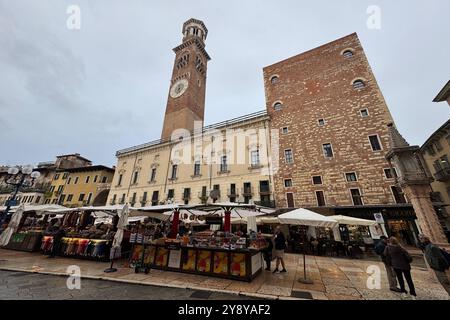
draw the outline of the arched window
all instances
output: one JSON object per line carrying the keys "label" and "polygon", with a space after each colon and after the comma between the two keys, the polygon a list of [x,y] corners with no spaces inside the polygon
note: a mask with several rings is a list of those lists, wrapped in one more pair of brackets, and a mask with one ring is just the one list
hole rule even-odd
{"label": "arched window", "polygon": [[283,107],[282,103],[280,102],[276,102],[273,106],[274,110],[281,110]]}
{"label": "arched window", "polygon": [[353,83],[353,88],[356,89],[361,89],[365,88],[366,85],[365,85],[364,81],[359,79],[360,80],[355,80]]}
{"label": "arched window", "polygon": [[272,76],[270,79],[271,84],[275,84],[278,83],[279,79],[278,76]]}
{"label": "arched window", "polygon": [[354,54],[353,51],[349,50],[345,50],[342,55],[346,58],[349,58],[353,57]]}

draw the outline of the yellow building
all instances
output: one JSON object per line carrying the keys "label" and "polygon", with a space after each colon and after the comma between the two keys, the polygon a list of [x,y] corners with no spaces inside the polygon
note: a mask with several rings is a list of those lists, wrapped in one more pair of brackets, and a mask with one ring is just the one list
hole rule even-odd
{"label": "yellow building", "polygon": [[94,165],[68,169],[55,173],[50,187],[51,197],[46,200],[46,203],[50,203],[73,207],[88,205],[105,205],[112,179],[114,175],[114,169],[100,165]]}
{"label": "yellow building", "polygon": [[253,202],[267,206],[273,206],[272,169],[270,160],[271,154],[269,136],[268,114],[261,112],[203,128],[198,134],[186,136],[182,139],[160,140],[118,151],[116,155],[119,160],[107,204],[121,204],[128,203],[136,207],[154,205],[171,202],[191,204],[210,202]]}

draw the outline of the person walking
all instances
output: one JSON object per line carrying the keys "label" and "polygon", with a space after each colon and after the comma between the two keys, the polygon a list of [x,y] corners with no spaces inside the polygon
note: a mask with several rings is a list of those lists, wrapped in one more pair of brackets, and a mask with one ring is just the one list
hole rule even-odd
{"label": "person walking", "polygon": [[409,294],[414,297],[418,295],[416,295],[415,289],[411,275],[411,266],[412,258],[410,254],[401,246],[398,240],[394,237],[390,237],[389,242],[385,249],[383,254],[386,256],[386,260],[387,264],[391,266],[394,270],[396,274],[400,287],[402,293],[407,293],[405,286],[404,280],[405,278],[409,288]]}
{"label": "person walking", "polygon": [[425,257],[430,267],[434,272],[438,280],[450,296],[450,281],[448,276],[446,272],[449,268],[449,261],[446,259],[444,250],[433,244],[427,236],[421,235],[419,238],[423,248]]}
{"label": "person walking", "polygon": [[374,250],[377,255],[379,255],[385,267],[389,284],[390,290],[396,292],[402,292],[400,291],[402,290],[397,287],[397,280],[395,272],[392,267],[393,266],[388,265],[387,260],[386,262],[386,257],[384,254],[385,248],[386,248],[388,244],[388,240],[386,236],[381,236],[380,239],[376,245],[375,244]]}
{"label": "person walking", "polygon": [[53,243],[51,252],[48,258],[55,258],[56,255],[60,253],[61,243],[62,239],[65,235],[65,232],[63,228],[57,222],[54,226],[54,230],[52,234],[53,238]]}
{"label": "person walking", "polygon": [[273,239],[270,237],[266,239],[267,245],[263,250],[263,256],[266,263],[266,271],[270,271],[271,269],[272,254],[273,248]]}
{"label": "person walking", "polygon": [[[286,248],[286,239],[284,234],[281,230],[280,226],[277,226],[276,229],[274,236],[274,242],[275,246],[274,255],[276,259],[276,267],[273,273],[283,273],[287,272],[286,268],[285,267],[284,256],[284,252]],[[279,272],[279,266],[281,262],[281,264],[283,269]]]}

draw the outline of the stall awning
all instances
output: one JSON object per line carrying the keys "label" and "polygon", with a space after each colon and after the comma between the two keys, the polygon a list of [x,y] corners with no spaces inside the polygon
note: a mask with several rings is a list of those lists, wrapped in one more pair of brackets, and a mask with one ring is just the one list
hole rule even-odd
{"label": "stall awning", "polygon": [[279,215],[278,218],[281,224],[297,225],[301,225],[319,227],[334,227],[338,225],[337,221],[333,219],[316,213],[306,209],[301,208]]}
{"label": "stall awning", "polygon": [[377,222],[373,220],[370,220],[357,218],[341,215],[335,215],[333,216],[329,216],[329,218],[336,220],[339,224],[352,225],[365,226],[369,226],[377,224]]}

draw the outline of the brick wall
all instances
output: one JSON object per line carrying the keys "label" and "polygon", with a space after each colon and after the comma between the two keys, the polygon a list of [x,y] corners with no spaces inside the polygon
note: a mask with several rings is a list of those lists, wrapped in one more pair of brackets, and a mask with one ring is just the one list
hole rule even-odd
{"label": "brick wall", "polygon": [[[389,147],[387,124],[393,120],[372,72],[362,47],[355,33],[343,38],[264,68],[264,79],[267,109],[271,117],[271,128],[280,130],[279,150],[280,154],[280,168],[274,178],[277,206],[286,207],[286,192],[293,192],[296,207],[317,205],[316,191],[324,191],[326,205],[353,205],[349,188],[360,188],[364,205],[395,203],[390,187],[394,185],[394,181],[385,177],[384,170],[388,165],[384,157]],[[374,152],[369,141],[368,135],[379,135],[382,150]],[[321,145],[326,143],[331,143],[334,156],[329,159],[325,158]],[[294,161],[291,165],[284,162],[284,149],[293,149]],[[358,78],[364,81],[366,87],[356,90],[351,83]],[[357,182],[347,182],[345,172],[355,172],[358,178]],[[311,178],[316,175],[322,176],[323,185],[313,185]],[[284,179],[292,179],[293,187],[284,188]],[[343,57],[344,50],[352,50],[352,57]],[[281,110],[275,110],[273,104],[279,101],[282,105]],[[360,112],[363,108],[368,110],[368,116],[363,117]],[[282,127],[288,127],[288,134],[282,134]],[[324,119],[325,125],[319,126],[318,119]],[[274,84],[270,79],[277,75],[278,81]]]}

